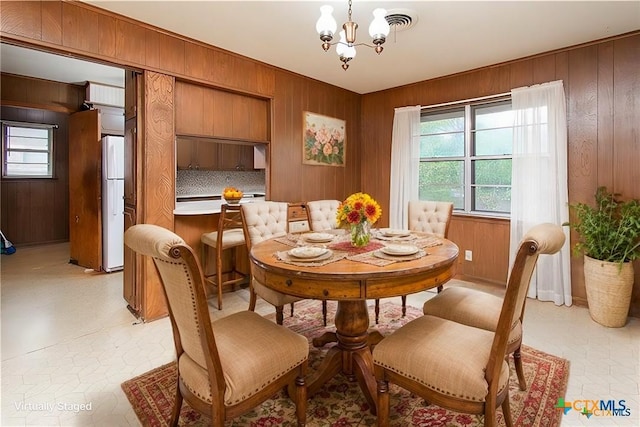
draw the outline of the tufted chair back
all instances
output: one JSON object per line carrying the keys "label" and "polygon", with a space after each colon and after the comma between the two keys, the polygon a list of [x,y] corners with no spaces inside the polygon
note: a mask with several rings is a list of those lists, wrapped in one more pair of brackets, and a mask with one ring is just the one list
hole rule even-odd
{"label": "tufted chair back", "polygon": [[251,245],[270,238],[287,235],[287,220],[288,204],[285,202],[264,201],[266,202],[257,202],[247,203],[242,205],[242,214],[245,231],[245,239],[250,250]]}
{"label": "tufted chair back", "polygon": [[311,223],[311,231],[317,231],[328,230],[337,228],[337,224],[336,217],[338,208],[341,202],[337,200],[316,200],[307,202],[307,206]]}
{"label": "tufted chair back", "polygon": [[430,233],[440,237],[447,238],[448,231],[453,209],[453,204],[448,202],[424,201],[409,201],[408,220],[409,230]]}
{"label": "tufted chair back", "polygon": [[[245,239],[249,253],[252,245],[274,237],[285,236],[287,232],[288,218],[288,203],[282,202],[265,201],[243,204],[241,209]],[[257,280],[253,274],[254,266],[251,262],[252,277],[250,287],[250,294],[249,311],[255,311],[257,295],[271,304],[276,308],[276,323],[283,325],[283,306],[302,300],[300,298],[278,292],[269,288]]]}

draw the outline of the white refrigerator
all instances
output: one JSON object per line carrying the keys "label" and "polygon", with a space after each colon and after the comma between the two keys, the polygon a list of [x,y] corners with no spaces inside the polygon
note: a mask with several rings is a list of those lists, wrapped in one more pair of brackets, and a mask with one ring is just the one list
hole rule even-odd
{"label": "white refrigerator", "polygon": [[124,138],[119,136],[104,136],[102,141],[102,222],[103,234],[102,238],[103,244],[103,268],[106,273],[123,269],[124,256]]}

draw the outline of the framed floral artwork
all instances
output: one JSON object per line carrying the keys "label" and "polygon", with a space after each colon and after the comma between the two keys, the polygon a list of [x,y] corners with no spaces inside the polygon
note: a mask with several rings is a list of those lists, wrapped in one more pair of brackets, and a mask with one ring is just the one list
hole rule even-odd
{"label": "framed floral artwork", "polygon": [[303,114],[303,164],[337,166],[345,166],[346,132],[346,121],[305,111]]}

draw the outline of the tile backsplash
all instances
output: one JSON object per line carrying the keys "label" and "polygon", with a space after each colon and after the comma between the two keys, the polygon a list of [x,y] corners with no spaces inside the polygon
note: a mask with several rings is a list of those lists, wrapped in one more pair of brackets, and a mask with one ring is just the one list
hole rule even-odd
{"label": "tile backsplash", "polygon": [[245,171],[210,171],[178,170],[176,177],[176,197],[201,196],[220,195],[223,189],[228,186],[233,186],[241,190],[246,193],[258,192],[265,193],[265,170]]}

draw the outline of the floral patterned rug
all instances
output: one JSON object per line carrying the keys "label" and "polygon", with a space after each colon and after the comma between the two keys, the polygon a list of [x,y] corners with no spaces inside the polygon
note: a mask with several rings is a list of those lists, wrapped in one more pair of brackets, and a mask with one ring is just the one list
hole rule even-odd
{"label": "floral patterned rug", "polygon": [[[524,392],[519,389],[513,363],[510,384],[510,405],[515,426],[552,427],[560,425],[562,411],[554,407],[559,398],[564,396],[568,380],[569,364],[567,360],[524,346],[522,356],[528,389]],[[339,376],[326,383],[322,389],[308,400],[307,426],[314,427],[343,426],[373,426],[377,423],[356,382],[349,382],[344,376]],[[143,426],[166,426],[169,420],[174,398],[177,371],[175,363],[169,363],[122,383],[122,387]],[[448,411],[433,405],[428,405],[420,398],[392,385],[391,390],[391,425],[396,426],[474,427],[483,425],[482,417]],[[225,426],[249,426],[254,427],[295,426],[295,404],[281,392],[260,406],[238,418],[228,422]],[[322,327],[321,301],[305,301],[295,304],[294,316],[285,318],[284,325],[312,339],[329,330],[335,330],[330,326]],[[406,322],[422,314],[417,308],[407,307],[407,316],[402,318],[400,305],[386,302],[380,306],[380,321],[376,328],[384,334],[388,334]],[[181,410],[180,426],[208,426],[208,420],[189,407],[185,401]],[[327,349],[317,349],[310,345],[310,371],[318,366]],[[329,319],[333,317],[337,303],[329,302]],[[498,409],[498,426],[505,426],[502,413]],[[370,307],[371,325],[373,325],[373,307]]]}

